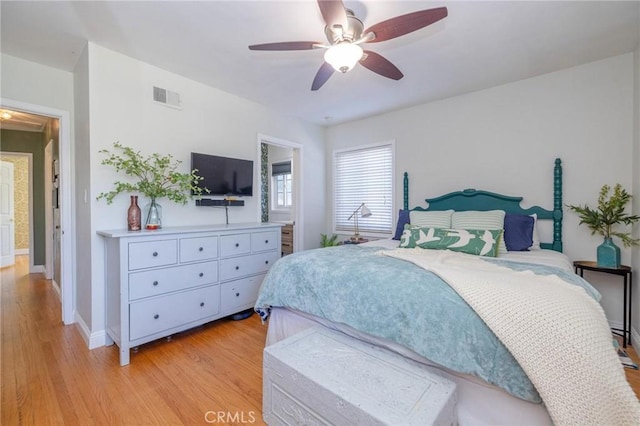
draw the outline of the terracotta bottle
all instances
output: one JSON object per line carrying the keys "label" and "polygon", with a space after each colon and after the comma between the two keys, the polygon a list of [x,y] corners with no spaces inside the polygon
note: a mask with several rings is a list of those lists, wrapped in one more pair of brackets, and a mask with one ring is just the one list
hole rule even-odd
{"label": "terracotta bottle", "polygon": [[138,205],[138,196],[132,194],[131,199],[131,204],[128,210],[127,218],[128,228],[129,231],[141,231],[141,210]]}

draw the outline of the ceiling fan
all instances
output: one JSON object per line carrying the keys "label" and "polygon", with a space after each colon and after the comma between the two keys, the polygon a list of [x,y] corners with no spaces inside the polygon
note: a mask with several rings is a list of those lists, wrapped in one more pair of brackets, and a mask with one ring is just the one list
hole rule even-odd
{"label": "ceiling fan", "polygon": [[352,10],[345,8],[342,0],[318,0],[320,11],[326,24],[324,32],[330,44],[311,41],[276,42],[249,46],[249,50],[278,51],[326,49],[324,56],[325,61],[317,73],[312,84],[311,91],[321,88],[336,70],[345,73],[352,69],[358,62],[370,70],[389,79],[400,80],[404,75],[397,67],[384,57],[372,51],[363,49],[359,44],[386,41],[412,32],[432,24],[446,17],[448,13],[446,7],[434,8],[410,13],[392,18],[371,26],[365,30],[363,24],[354,14]]}

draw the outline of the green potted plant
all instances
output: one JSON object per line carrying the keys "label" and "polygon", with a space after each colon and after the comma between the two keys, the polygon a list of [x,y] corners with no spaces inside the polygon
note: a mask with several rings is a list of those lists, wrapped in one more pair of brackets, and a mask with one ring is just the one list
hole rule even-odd
{"label": "green potted plant", "polygon": [[[180,204],[185,204],[194,195],[198,196],[205,192],[210,192],[205,188],[201,188],[197,183],[203,179],[197,173],[197,168],[188,173],[180,173],[175,171],[182,162],[173,159],[172,155],[162,155],[155,153],[145,157],[138,151],[115,142],[113,147],[121,153],[115,153],[108,150],[98,151],[107,156],[100,164],[114,167],[117,172],[122,172],[134,178],[135,182],[127,181],[114,181],[115,189],[99,194],[97,200],[104,198],[110,205],[118,194],[125,192],[129,193],[137,192],[142,194],[150,199],[150,203],[145,208],[145,229],[156,229],[161,227],[161,207],[156,201],[165,198]],[[135,200],[132,195],[132,205]]]}
{"label": "green potted plant", "polygon": [[338,236],[334,234],[330,237],[326,234],[321,234],[321,247],[328,247],[337,246],[338,244],[337,240]]}
{"label": "green potted plant", "polygon": [[620,248],[613,243],[612,237],[618,237],[626,248],[640,243],[640,239],[635,239],[631,236],[631,232],[623,232],[614,230],[614,226],[623,224],[627,226],[632,225],[640,220],[640,216],[625,214],[625,207],[632,197],[619,183],[613,189],[613,194],[610,195],[611,186],[604,184],[600,190],[597,208],[593,209],[587,206],[573,205],[567,206],[572,210],[577,213],[580,219],[580,224],[586,224],[591,230],[592,235],[598,233],[604,237],[604,242],[597,249],[597,265],[609,268],[618,268],[620,264]]}

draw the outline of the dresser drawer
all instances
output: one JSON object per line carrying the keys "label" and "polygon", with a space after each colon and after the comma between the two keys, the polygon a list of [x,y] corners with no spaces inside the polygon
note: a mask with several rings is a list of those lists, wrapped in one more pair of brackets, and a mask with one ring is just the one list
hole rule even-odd
{"label": "dresser drawer", "polygon": [[293,240],[293,226],[291,225],[285,225],[281,230],[281,239],[282,243],[288,242],[292,242]]}
{"label": "dresser drawer", "polygon": [[217,261],[211,261],[202,263],[153,270],[133,273],[129,274],[129,300],[135,300],[143,298],[162,294],[207,284],[212,284],[218,282],[218,266]]}
{"label": "dresser drawer", "polygon": [[220,280],[227,280],[249,275],[265,272],[272,266],[274,262],[280,258],[280,253],[275,251],[273,252],[260,253],[252,255],[228,259],[224,259],[220,261]]}
{"label": "dresser drawer", "polygon": [[251,234],[245,233],[247,234],[243,234],[225,235],[220,237],[221,242],[220,246],[221,256],[224,257],[232,256],[236,255],[247,254],[251,252]]}
{"label": "dresser drawer", "polygon": [[129,251],[128,256],[129,266],[129,270],[134,270],[146,268],[172,265],[177,263],[178,255],[177,244],[177,240],[167,240],[129,243]]}
{"label": "dresser drawer", "polygon": [[180,239],[179,248],[180,246],[180,262],[187,262],[216,259],[218,256],[218,240],[217,236],[210,236],[208,237],[200,237]]}
{"label": "dresser drawer", "polygon": [[260,286],[265,275],[261,275],[249,277],[221,284],[221,305],[222,313],[234,313],[246,306],[255,304],[257,299]]}
{"label": "dresser drawer", "polygon": [[186,324],[204,318],[218,314],[220,309],[220,289],[218,284],[212,286],[135,302],[130,304],[130,340],[134,340]]}
{"label": "dresser drawer", "polygon": [[256,232],[252,233],[252,251],[254,252],[272,250],[277,248],[278,244],[278,231],[267,231],[265,232]]}
{"label": "dresser drawer", "polygon": [[283,248],[281,250],[283,254],[289,254],[293,253],[293,245],[294,244],[290,243],[283,242],[281,247]]}

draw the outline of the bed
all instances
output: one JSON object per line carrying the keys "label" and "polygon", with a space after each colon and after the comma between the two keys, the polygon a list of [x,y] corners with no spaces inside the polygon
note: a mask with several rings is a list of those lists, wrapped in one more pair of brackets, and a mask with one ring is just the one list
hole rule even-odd
{"label": "bed", "polygon": [[[410,217],[410,224],[399,223],[395,239],[294,253],[278,261],[271,269],[260,290],[256,310],[268,324],[267,346],[312,326],[327,327],[398,353],[455,382],[458,387],[458,420],[460,424],[546,424],[598,422],[640,424],[640,417],[637,400],[627,383],[613,346],[597,291],[573,272],[570,261],[562,252],[562,163],[556,159],[553,173],[553,210],[536,206],[525,209],[520,206],[522,198],[475,190],[465,190],[427,199],[427,207],[408,208],[409,183],[407,173],[404,179],[404,210]],[[594,343],[602,378],[584,374],[591,360],[572,360],[585,346],[582,337]],[[555,310],[564,297],[571,306],[579,298],[580,321],[565,313],[573,310],[560,305],[560,313],[539,315],[539,305],[551,304]],[[554,239],[550,242],[539,242],[535,230],[537,221],[552,221]],[[520,232],[509,231],[510,251],[505,248],[507,216],[525,222],[527,243],[522,242],[521,225],[507,227]],[[566,400],[577,377],[586,377],[594,382],[585,384],[585,394]],[[603,387],[610,401],[591,389],[607,381],[614,376],[613,392]],[[539,348],[544,334],[560,340],[541,349],[564,348],[544,354]],[[573,336],[574,331],[557,333],[569,327],[584,328],[585,337]],[[452,227],[457,237],[449,240],[439,233]],[[463,245],[460,232],[480,244]],[[509,299],[493,299],[506,291]],[[547,371],[547,365],[557,366],[559,371]],[[558,316],[557,321],[548,326],[549,318]],[[528,283],[534,289],[525,297]],[[577,368],[565,365],[570,358]],[[515,291],[514,280],[523,287]],[[554,298],[543,295],[547,290]],[[609,412],[613,405],[617,413]]]}

